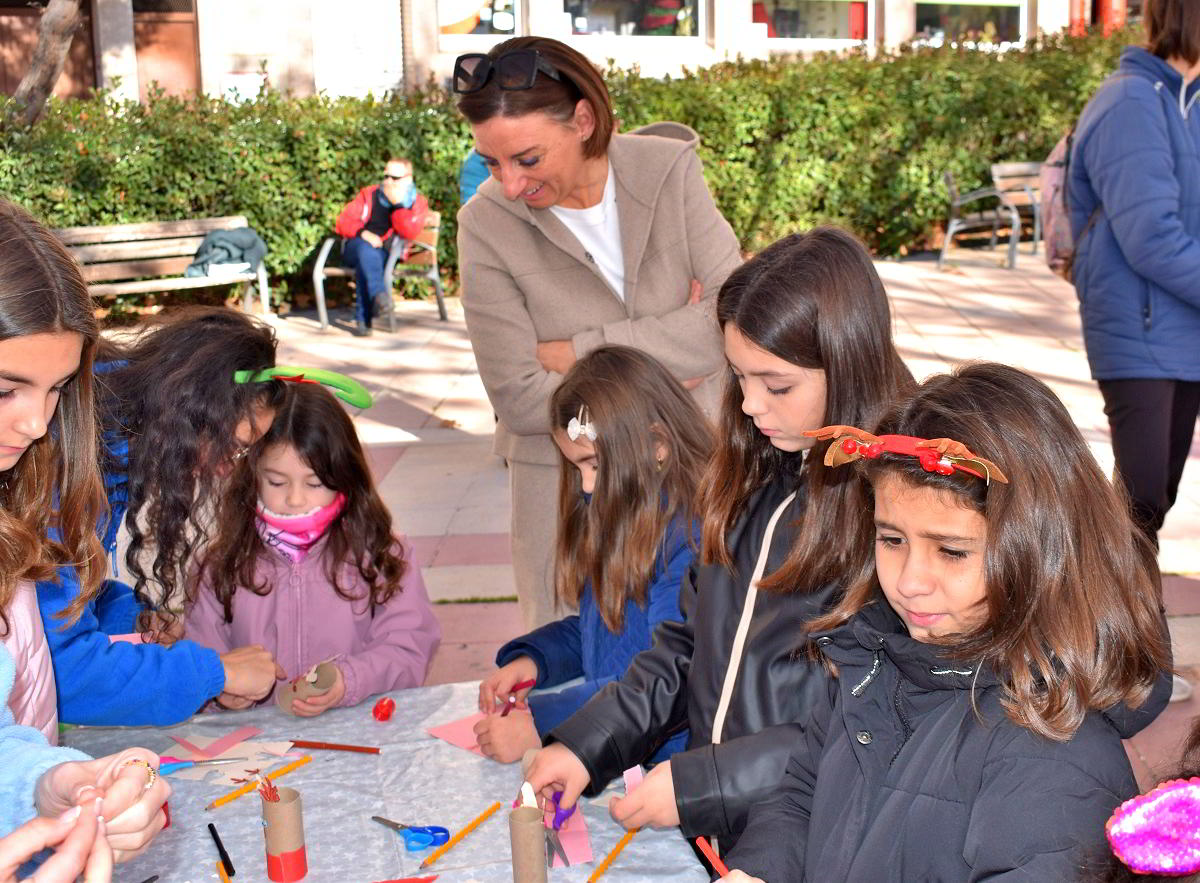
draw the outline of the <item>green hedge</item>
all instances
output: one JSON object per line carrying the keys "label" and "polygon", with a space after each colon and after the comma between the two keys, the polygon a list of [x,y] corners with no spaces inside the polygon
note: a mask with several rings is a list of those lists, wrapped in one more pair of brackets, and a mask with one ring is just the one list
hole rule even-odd
{"label": "green hedge", "polygon": [[[986,182],[991,161],[1043,159],[1136,34],[1121,32],[1111,37],[1052,38],[1023,51],[995,54],[963,50],[907,50],[895,54],[725,63],[669,81],[642,78],[637,72],[610,70],[609,82],[623,130],[664,118],[685,122],[700,132],[705,172],[717,203],[749,251],[790,232],[829,220],[852,228],[880,255],[897,255],[924,246],[947,212],[943,172],[951,169],[966,189]],[[119,104],[99,95],[88,101],[54,101],[32,132],[0,131],[0,192],[27,206],[53,226],[104,224],[244,213],[269,242],[269,271],[295,284],[342,206],[358,187],[377,178],[382,158],[396,153],[414,158],[419,187],[443,213],[442,265],[453,271],[458,168],[471,144],[469,129],[458,116],[450,96],[434,89],[382,99],[289,98],[269,90],[247,103],[156,95],[146,104]]]}

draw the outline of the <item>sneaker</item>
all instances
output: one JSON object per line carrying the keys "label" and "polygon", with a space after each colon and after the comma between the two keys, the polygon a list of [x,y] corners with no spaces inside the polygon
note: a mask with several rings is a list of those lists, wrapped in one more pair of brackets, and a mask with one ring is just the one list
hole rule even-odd
{"label": "sneaker", "polygon": [[357,322],[351,330],[352,335],[356,337],[367,337],[372,335],[372,330],[370,326],[368,326],[361,322]]}
{"label": "sneaker", "polygon": [[1193,692],[1193,688],[1191,684],[1179,675],[1173,675],[1172,682],[1172,693],[1169,701],[1174,702],[1185,701],[1191,697]]}

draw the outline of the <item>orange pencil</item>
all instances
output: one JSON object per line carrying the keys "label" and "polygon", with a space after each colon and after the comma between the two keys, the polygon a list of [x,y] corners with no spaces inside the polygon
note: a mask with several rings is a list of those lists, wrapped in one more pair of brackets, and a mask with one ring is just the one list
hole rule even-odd
{"label": "orange pencil", "polygon": [[218,861],[216,864],[217,870],[221,883],[233,883],[226,872],[222,863]]}
{"label": "orange pencil", "polygon": [[[216,799],[205,807],[205,811],[214,809],[248,793],[255,791],[259,786],[260,782],[256,779],[223,796]],[[266,775],[266,779],[273,780],[290,772],[313,760],[311,755],[307,755],[277,770],[271,772]]]}
{"label": "orange pencil", "polygon": [[618,842],[613,849],[609,852],[601,863],[592,873],[587,879],[587,883],[593,883],[597,880],[605,873],[621,852],[628,844],[640,828],[633,828],[628,831]]}
{"label": "orange pencil", "polygon": [[436,850],[421,863],[420,867],[424,869],[432,864],[478,826],[494,813],[501,808],[502,804],[496,801],[466,826],[459,831],[444,844]]}

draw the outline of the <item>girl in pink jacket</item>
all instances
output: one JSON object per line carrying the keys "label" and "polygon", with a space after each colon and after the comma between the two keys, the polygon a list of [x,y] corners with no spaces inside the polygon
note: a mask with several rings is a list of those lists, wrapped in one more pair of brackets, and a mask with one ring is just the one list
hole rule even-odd
{"label": "girl in pink jacket", "polygon": [[[351,419],[331,393],[319,384],[291,383],[270,429],[237,465],[218,512],[219,532],[202,562],[186,621],[187,638],[221,652],[244,645],[261,645],[274,654],[281,677],[299,679],[320,663],[332,662],[337,671],[332,685],[325,693],[290,702],[293,713],[311,717],[331,707],[356,705],[372,694],[421,685],[441,636],[420,572],[408,546],[392,536],[391,516],[377,493]],[[227,695],[220,703],[233,708]]]}

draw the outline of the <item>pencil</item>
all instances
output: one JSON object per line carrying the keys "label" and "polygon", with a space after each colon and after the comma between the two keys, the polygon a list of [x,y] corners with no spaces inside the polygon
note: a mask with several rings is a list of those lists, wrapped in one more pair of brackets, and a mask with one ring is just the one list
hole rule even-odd
{"label": "pencil", "polygon": [[627,845],[640,828],[635,828],[626,832],[624,836],[619,840],[614,848],[609,852],[601,863],[592,873],[588,878],[587,883],[593,883],[603,875],[621,852]]}
{"label": "pencil", "polygon": [[716,853],[707,839],[702,836],[695,837],[695,843],[710,863],[715,871],[722,877],[728,876],[730,872],[727,867]]}
{"label": "pencil", "polygon": [[427,857],[419,866],[423,869],[428,867],[465,837],[494,813],[501,808],[502,804],[496,801],[472,821],[459,831],[444,844]]}
{"label": "pencil", "polygon": [[217,862],[216,865],[217,870],[221,883],[232,883],[221,862]]}
{"label": "pencil", "polygon": [[[206,806],[205,810],[212,810],[248,793],[255,791],[259,786],[258,780],[253,780],[233,791],[216,799]],[[290,772],[313,760],[311,755],[307,755],[277,770],[271,772],[266,775],[266,779],[273,780]]]}
{"label": "pencil", "polygon": [[293,747],[322,750],[331,750],[375,754],[380,754],[380,748],[371,746],[366,746],[299,740],[292,740]]}

